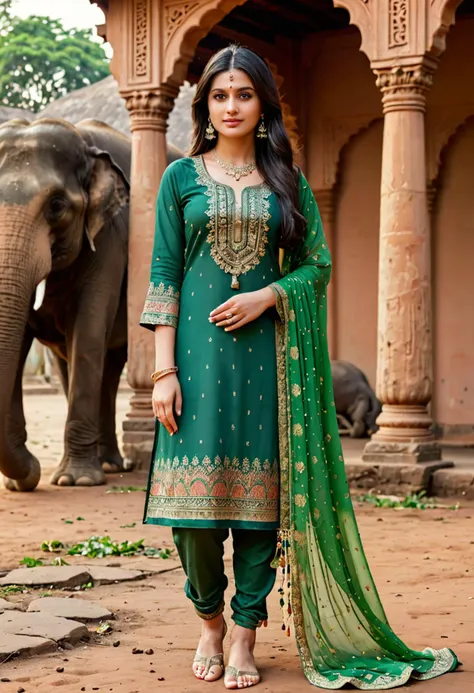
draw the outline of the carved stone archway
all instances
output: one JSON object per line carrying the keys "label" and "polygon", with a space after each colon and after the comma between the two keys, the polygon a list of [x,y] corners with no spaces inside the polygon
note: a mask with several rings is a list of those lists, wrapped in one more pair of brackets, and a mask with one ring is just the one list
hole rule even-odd
{"label": "carved stone archway", "polygon": [[463,105],[458,108],[448,108],[437,115],[436,121],[428,139],[427,162],[427,180],[430,185],[436,186],[442,168],[445,155],[457,134],[472,117],[472,110],[468,104]]}
{"label": "carved stone archway", "polygon": [[185,80],[189,63],[192,59],[199,41],[224,17],[238,6],[243,4],[248,0],[192,0],[184,3],[180,0],[168,0],[164,5],[163,10],[164,14],[163,29],[164,62],[163,67],[162,81],[176,84],[180,84]]}
{"label": "carved stone archway", "polygon": [[456,126],[453,127],[450,132],[445,132],[445,138],[439,151],[437,162],[438,164],[436,171],[436,177],[431,182],[436,187],[445,169],[446,161],[453,146],[466,130],[474,125],[474,115],[471,113],[462,120],[457,122]]}
{"label": "carved stone archway", "polygon": [[[335,7],[344,9],[349,13],[351,24],[355,25],[360,30],[361,36],[361,49],[370,59],[373,54],[373,43],[375,32],[374,20],[376,19],[376,14],[373,8],[370,4],[369,0],[333,0]],[[374,0],[371,1],[373,6]]]}
{"label": "carved stone archway", "polygon": [[446,48],[446,37],[452,24],[454,24],[456,10],[461,4],[463,0],[431,0],[429,20],[430,50],[433,54],[437,56],[444,52]]}

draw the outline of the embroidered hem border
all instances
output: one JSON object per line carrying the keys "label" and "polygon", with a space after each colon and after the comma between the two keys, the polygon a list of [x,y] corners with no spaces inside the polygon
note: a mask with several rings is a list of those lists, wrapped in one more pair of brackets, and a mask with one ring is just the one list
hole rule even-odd
{"label": "embroidered hem border", "polygon": [[238,521],[244,523],[255,523],[270,524],[278,522],[278,501],[265,500],[264,504],[251,499],[200,497],[165,497],[149,496],[145,520],[162,519],[188,521],[199,521],[203,520],[216,521]]}
{"label": "embroidered hem border", "polygon": [[140,319],[140,324],[143,325],[149,324],[154,325],[168,325],[176,328],[178,324],[178,319],[180,299],[180,294],[172,284],[166,286],[162,281],[156,286],[152,281],[149,286],[142,315]]}

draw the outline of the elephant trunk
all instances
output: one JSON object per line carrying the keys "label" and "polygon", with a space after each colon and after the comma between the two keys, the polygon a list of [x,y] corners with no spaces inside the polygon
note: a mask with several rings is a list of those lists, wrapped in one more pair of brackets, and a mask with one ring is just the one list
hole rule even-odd
{"label": "elephant trunk", "polygon": [[39,464],[24,445],[26,438],[21,422],[14,419],[18,414],[18,406],[11,406],[17,376],[23,349],[27,321],[36,285],[40,280],[45,263],[38,261],[34,220],[20,209],[2,207],[0,211],[0,381],[1,385],[0,400],[0,472],[10,480],[18,480],[17,488],[27,490],[37,485],[39,478]]}

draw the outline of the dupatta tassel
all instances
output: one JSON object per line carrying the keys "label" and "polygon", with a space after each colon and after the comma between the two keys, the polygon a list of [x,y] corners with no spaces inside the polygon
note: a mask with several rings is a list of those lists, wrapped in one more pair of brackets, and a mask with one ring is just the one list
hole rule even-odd
{"label": "dupatta tassel", "polygon": [[291,600],[292,596],[291,587],[291,569],[290,560],[291,530],[280,530],[277,543],[277,551],[275,557],[272,562],[272,567],[281,568],[281,581],[278,591],[280,598],[280,605],[282,616],[282,623],[281,630],[286,632],[286,636],[290,637],[291,631],[291,623],[293,614]]}

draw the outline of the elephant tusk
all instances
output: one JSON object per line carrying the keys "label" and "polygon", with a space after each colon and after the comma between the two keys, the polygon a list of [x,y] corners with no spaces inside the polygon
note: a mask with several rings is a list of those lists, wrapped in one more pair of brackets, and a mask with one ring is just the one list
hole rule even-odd
{"label": "elephant tusk", "polygon": [[46,281],[44,278],[36,288],[34,307],[35,312],[40,309],[43,303],[44,298],[45,294]]}

